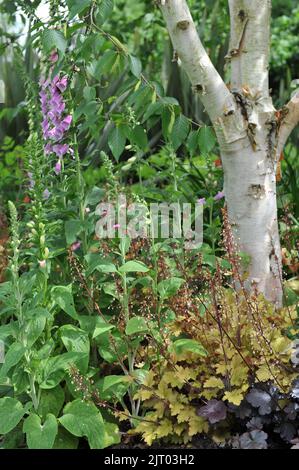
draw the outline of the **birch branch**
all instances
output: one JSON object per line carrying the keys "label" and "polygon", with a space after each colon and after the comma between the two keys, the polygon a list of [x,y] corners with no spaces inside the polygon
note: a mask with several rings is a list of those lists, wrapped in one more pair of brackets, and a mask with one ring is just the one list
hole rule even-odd
{"label": "birch branch", "polygon": [[229,4],[231,23],[231,30],[229,51],[227,57],[231,62],[231,69],[232,73],[231,84],[232,88],[239,90],[245,87],[249,88],[253,95],[259,95],[266,98],[269,97],[269,68],[270,44],[271,0],[229,0]]}
{"label": "birch branch", "polygon": [[234,113],[236,110],[236,104],[232,95],[212,63],[200,40],[188,6],[186,0],[160,0],[160,7],[164,18],[175,50],[193,86],[194,91],[200,94],[201,100],[210,118],[213,123],[224,114],[229,112]]}

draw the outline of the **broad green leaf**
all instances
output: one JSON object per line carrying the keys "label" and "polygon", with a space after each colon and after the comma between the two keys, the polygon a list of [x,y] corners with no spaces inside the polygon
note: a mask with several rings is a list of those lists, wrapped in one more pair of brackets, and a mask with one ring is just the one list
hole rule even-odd
{"label": "broad green leaf", "polygon": [[101,414],[94,404],[92,404],[78,399],[66,405],[63,416],[59,419],[60,423],[72,434],[78,437],[87,437],[91,449],[102,449],[106,447],[105,436],[105,428],[103,419]]}
{"label": "broad green leaf", "polygon": [[101,323],[97,322],[92,338],[95,338],[109,331],[114,328],[114,325],[102,321]]}
{"label": "broad green leaf", "polygon": [[78,438],[69,433],[65,428],[59,427],[57,436],[53,445],[53,449],[77,449],[79,441]]}
{"label": "broad green leaf", "polygon": [[6,354],[5,355],[5,361],[1,368],[0,373],[0,379],[2,379],[7,376],[7,374],[11,369],[14,366],[20,362],[20,361],[23,357],[26,349],[23,345],[18,342],[14,342],[9,348]]}
{"label": "broad green leaf", "polygon": [[104,189],[94,186],[87,194],[85,201],[85,204],[88,205],[94,205],[100,203],[100,202],[105,194],[105,193]]}
{"label": "broad green leaf", "polygon": [[43,316],[39,315],[28,321],[29,322],[25,325],[25,329],[27,344],[27,348],[31,348],[41,335],[44,330],[46,323],[46,319],[47,319],[45,315]]}
{"label": "broad green leaf", "polygon": [[130,65],[130,69],[132,73],[135,77],[139,79],[141,74],[142,69],[142,65],[140,59],[132,55],[130,55],[129,58]]}
{"label": "broad green leaf", "polygon": [[58,430],[58,426],[56,418],[53,414],[48,414],[46,419],[42,425],[40,417],[36,414],[32,413],[26,419],[23,426],[23,430],[26,434],[26,438],[27,444],[29,449],[52,449]]}
{"label": "broad green leaf", "polygon": [[125,148],[126,140],[126,138],[123,132],[119,127],[115,127],[110,133],[108,139],[108,144],[111,151],[116,161],[118,161],[120,156],[121,156]]}
{"label": "broad green leaf", "polygon": [[188,119],[182,114],[180,114],[175,121],[171,135],[171,140],[174,151],[176,151],[182,144],[186,139],[188,135],[190,127],[190,124]]}
{"label": "broad green leaf", "polygon": [[71,245],[73,243],[77,240],[77,235],[81,232],[82,228],[81,221],[79,220],[67,220],[65,224],[65,233],[67,245]]}
{"label": "broad green leaf", "polygon": [[17,400],[13,398],[9,397],[5,397],[0,399],[0,435],[6,434],[14,429],[20,421],[25,414],[26,410],[21,403]]}
{"label": "broad green leaf", "polygon": [[178,355],[186,352],[190,352],[205,357],[207,356],[207,352],[205,349],[198,341],[190,339],[180,339],[173,342],[170,349],[174,351]]}
{"label": "broad green leaf", "polygon": [[166,279],[161,281],[158,285],[158,291],[162,300],[167,299],[175,295],[178,291],[184,282],[185,282],[184,279],[174,277],[172,278]]}
{"label": "broad green leaf", "polygon": [[162,114],[162,132],[165,139],[169,138],[171,135],[175,121],[175,113],[172,107],[167,106],[163,109]]}
{"label": "broad green leaf", "polygon": [[114,1],[112,0],[101,0],[101,1],[98,7],[98,12],[96,16],[97,23],[99,23],[99,25],[102,25],[111,15],[113,11],[114,5]]}
{"label": "broad green leaf", "polygon": [[198,143],[200,150],[203,154],[207,154],[212,151],[215,145],[216,141],[215,133],[214,132],[212,128],[207,126],[204,126],[198,130]]}
{"label": "broad green leaf", "polygon": [[45,53],[48,54],[54,49],[58,49],[63,55],[65,51],[67,46],[67,43],[62,31],[53,29],[46,29],[43,33],[42,39],[42,43]]}
{"label": "broad green leaf", "polygon": [[149,268],[143,263],[139,261],[133,261],[133,260],[127,262],[119,268],[119,272],[121,273],[132,272],[144,272],[144,273],[149,271]]}
{"label": "broad green leaf", "polygon": [[126,327],[125,331],[127,335],[131,335],[148,331],[148,327],[146,323],[144,318],[139,316],[137,316],[130,319],[129,320],[126,326]]}
{"label": "broad green leaf", "polygon": [[53,414],[54,416],[58,416],[64,403],[65,398],[64,389],[60,386],[58,386],[49,390],[45,389],[41,391],[40,402],[39,400],[38,415],[45,419],[48,414]]}
{"label": "broad green leaf", "polygon": [[99,380],[97,384],[97,388],[99,389],[100,396],[102,400],[112,400],[116,398],[120,399],[124,396],[127,391],[131,381],[127,376],[123,376],[111,375],[112,376],[107,376]]}
{"label": "broad green leaf", "polygon": [[75,326],[71,325],[63,325],[59,330],[62,341],[64,345],[68,352],[81,352],[89,354],[90,346],[88,335],[86,332]]}
{"label": "broad green leaf", "polygon": [[117,269],[115,265],[109,259],[103,258],[103,255],[95,253],[91,253],[87,255],[86,254],[85,258],[88,264],[88,267],[85,273],[87,277],[89,276],[96,270],[102,273],[108,273],[117,272]]}
{"label": "broad green leaf", "polygon": [[40,388],[45,389],[51,389],[56,387],[64,378],[66,373],[68,373],[70,366],[74,365],[78,367],[78,369],[85,373],[87,369],[86,365],[88,361],[89,355],[85,353],[77,352],[68,352],[58,355],[60,356],[51,357],[46,360],[41,361],[40,366],[40,371],[41,377],[40,382]]}
{"label": "broad green leaf", "polygon": [[71,284],[67,286],[57,286],[52,289],[52,296],[53,300],[62,310],[73,318],[77,320],[79,316],[78,315],[75,309],[72,291],[72,286]]}
{"label": "broad green leaf", "polygon": [[143,123],[147,121],[151,116],[156,115],[160,115],[162,111],[163,107],[163,103],[160,102],[162,101],[158,101],[154,103],[152,103],[150,104],[145,111],[145,113],[143,117]]}
{"label": "broad green leaf", "polygon": [[90,5],[92,0],[67,0],[67,2],[69,10],[69,19],[73,19],[75,16],[79,14]]}
{"label": "broad green leaf", "polygon": [[129,134],[129,136],[130,142],[134,144],[139,148],[144,151],[146,151],[148,147],[148,142],[147,135],[143,127],[139,125],[138,125],[134,127]]}

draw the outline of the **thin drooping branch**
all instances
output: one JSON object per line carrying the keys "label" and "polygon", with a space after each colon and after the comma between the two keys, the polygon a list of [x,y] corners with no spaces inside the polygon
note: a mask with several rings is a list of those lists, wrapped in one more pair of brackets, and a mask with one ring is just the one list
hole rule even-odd
{"label": "thin drooping branch", "polygon": [[270,29],[271,7],[271,0],[229,0],[229,4],[231,23],[231,31],[229,51],[227,57],[231,62],[231,85],[233,89],[241,90],[248,88],[252,95],[259,95],[265,98],[269,97],[269,68],[270,46]]}
{"label": "thin drooping branch", "polygon": [[213,65],[200,40],[188,6],[185,0],[160,0],[160,7],[167,25],[168,30],[172,40],[173,46],[194,88],[194,91],[200,94],[201,99],[212,122],[214,122],[225,113],[234,112],[236,109],[236,104],[229,90]]}
{"label": "thin drooping branch", "polygon": [[298,124],[299,122],[299,92],[297,92],[291,99],[287,105],[282,109],[282,117],[281,124],[279,129],[277,145],[277,159],[279,158],[288,139],[291,133]]}

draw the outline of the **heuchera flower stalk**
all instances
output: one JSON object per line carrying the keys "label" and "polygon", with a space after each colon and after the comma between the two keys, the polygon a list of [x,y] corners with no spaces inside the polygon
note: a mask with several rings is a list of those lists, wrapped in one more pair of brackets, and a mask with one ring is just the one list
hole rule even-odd
{"label": "heuchera flower stalk", "polygon": [[[45,141],[44,150],[47,155],[54,153],[59,158],[54,169],[56,174],[60,174],[62,167],[62,160],[64,155],[68,153],[72,155],[73,151],[65,141],[67,136],[67,132],[69,129],[72,122],[72,115],[66,113],[66,104],[63,95],[67,88],[68,84],[68,80],[66,76],[60,77],[57,74],[52,80],[49,78],[42,78],[40,82],[41,90],[39,94],[40,96],[41,108],[43,117],[42,124],[42,128],[44,140]],[[51,54],[50,61],[53,62]]]}

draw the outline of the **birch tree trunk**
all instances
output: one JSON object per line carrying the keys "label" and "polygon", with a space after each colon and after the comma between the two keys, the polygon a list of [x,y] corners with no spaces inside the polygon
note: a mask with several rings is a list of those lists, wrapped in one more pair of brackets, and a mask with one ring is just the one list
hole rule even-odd
{"label": "birch tree trunk", "polygon": [[249,275],[245,286],[249,291],[254,287],[279,308],[282,304],[282,279],[281,252],[278,228],[276,194],[276,171],[281,152],[289,135],[299,120],[299,94],[293,97],[289,103],[279,112],[275,110],[269,90],[269,71],[271,0],[229,0],[231,26],[230,47],[226,58],[231,64],[231,86],[226,85],[212,64],[200,40],[186,0],[160,0],[160,6],[175,50],[192,84],[195,93],[199,93],[204,106],[213,124],[219,143],[224,173],[224,190],[229,218],[238,250],[246,253],[250,256]]}

